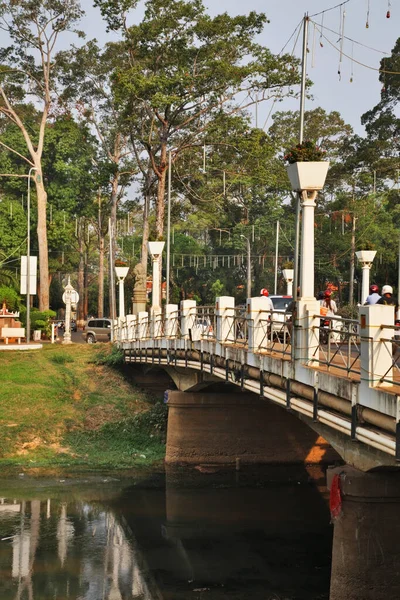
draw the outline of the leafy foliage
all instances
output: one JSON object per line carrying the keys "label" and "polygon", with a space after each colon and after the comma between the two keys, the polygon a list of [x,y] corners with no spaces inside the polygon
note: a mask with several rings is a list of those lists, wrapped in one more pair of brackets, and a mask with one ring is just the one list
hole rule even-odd
{"label": "leafy foliage", "polygon": [[13,288],[5,286],[0,286],[0,308],[5,304],[9,311],[13,311],[18,309],[20,305],[20,298],[16,291]]}
{"label": "leafy foliage", "polygon": [[297,162],[305,162],[320,161],[324,160],[326,155],[326,151],[322,149],[313,142],[311,141],[305,141],[304,143],[298,144],[287,151],[283,158],[290,164],[293,164]]}

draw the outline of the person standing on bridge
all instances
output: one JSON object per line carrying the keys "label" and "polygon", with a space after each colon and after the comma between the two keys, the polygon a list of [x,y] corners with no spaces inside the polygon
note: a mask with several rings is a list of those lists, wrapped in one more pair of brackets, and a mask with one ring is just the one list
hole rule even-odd
{"label": "person standing on bridge", "polygon": [[368,305],[372,305],[377,303],[381,298],[380,294],[379,293],[379,288],[376,284],[372,284],[369,289],[370,293],[367,297],[366,300],[365,304]]}
{"label": "person standing on bridge", "polygon": [[395,315],[395,319],[398,309],[398,305],[397,301],[394,297],[393,294],[393,290],[392,286],[388,285],[384,285],[382,288],[382,297],[378,300],[376,304],[390,305],[394,307]]}
{"label": "person standing on bridge", "polygon": [[[332,293],[331,290],[327,289],[324,293],[324,299],[320,301],[321,308],[326,309],[326,316],[334,316],[337,312],[337,307],[336,303],[331,297]],[[324,311],[321,311],[321,315],[322,313]]]}
{"label": "person standing on bridge", "polygon": [[266,306],[265,310],[268,311],[273,311],[274,309],[274,307],[271,299],[269,296],[269,292],[267,288],[262,288],[260,291],[260,295],[266,299]]}

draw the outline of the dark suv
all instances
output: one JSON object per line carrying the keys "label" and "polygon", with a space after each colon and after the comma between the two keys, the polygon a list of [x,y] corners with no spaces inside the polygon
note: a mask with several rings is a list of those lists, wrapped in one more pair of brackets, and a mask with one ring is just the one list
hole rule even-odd
{"label": "dark suv", "polygon": [[111,339],[111,331],[112,323],[111,319],[103,318],[94,318],[89,320],[86,329],[86,331],[82,334],[87,343],[92,344],[98,342],[109,342]]}

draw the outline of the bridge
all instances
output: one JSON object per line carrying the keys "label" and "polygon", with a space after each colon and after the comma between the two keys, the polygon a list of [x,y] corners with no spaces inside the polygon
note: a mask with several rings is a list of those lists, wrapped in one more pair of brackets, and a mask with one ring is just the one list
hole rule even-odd
{"label": "bridge", "polygon": [[[398,360],[398,344],[392,307],[382,305],[360,306],[358,320],[330,317],[330,328],[322,327],[318,302],[313,298],[299,300],[294,318],[281,312],[267,310],[265,297],[248,298],[246,306],[236,307],[234,297],[217,297],[214,306],[197,306],[195,300],[187,300],[145,312],[120,318],[114,330],[114,340],[123,349],[126,364],[142,365],[150,379],[161,369],[167,372],[178,390],[169,392],[169,418],[166,463],[217,462],[295,462],[303,451],[303,460],[313,462],[317,453],[327,454],[326,441],[347,464],[363,471],[400,465],[400,366]],[[294,415],[303,423],[294,425]]]}

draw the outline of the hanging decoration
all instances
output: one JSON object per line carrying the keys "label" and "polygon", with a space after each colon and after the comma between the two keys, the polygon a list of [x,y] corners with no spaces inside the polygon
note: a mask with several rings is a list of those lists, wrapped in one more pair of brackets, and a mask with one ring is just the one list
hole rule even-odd
{"label": "hanging decoration", "polygon": [[339,57],[339,64],[338,69],[339,81],[341,81],[341,71],[343,56],[344,33],[344,30],[346,13],[345,9],[340,4],[339,11],[340,9],[339,30],[339,40],[340,44]]}
{"label": "hanging decoration", "polygon": [[366,23],[366,27],[368,30],[369,26],[369,22],[370,8],[370,0],[367,0],[367,8]]}
{"label": "hanging decoration", "polygon": [[322,49],[324,47],[323,40],[324,21],[324,13],[325,15],[324,11],[322,14],[321,21],[321,26],[320,33],[319,44]]}
{"label": "hanging decoration", "polygon": [[316,24],[314,23],[313,31],[312,48],[312,54],[311,67],[314,68],[315,66],[315,52],[316,34]]}
{"label": "hanging decoration", "polygon": [[388,0],[388,9],[386,14],[386,18],[388,18],[388,20],[391,16],[391,10],[390,12],[391,6],[391,2],[392,1]]}
{"label": "hanging decoration", "polygon": [[354,42],[352,42],[351,55],[351,70],[350,83],[352,83],[354,78]]}

